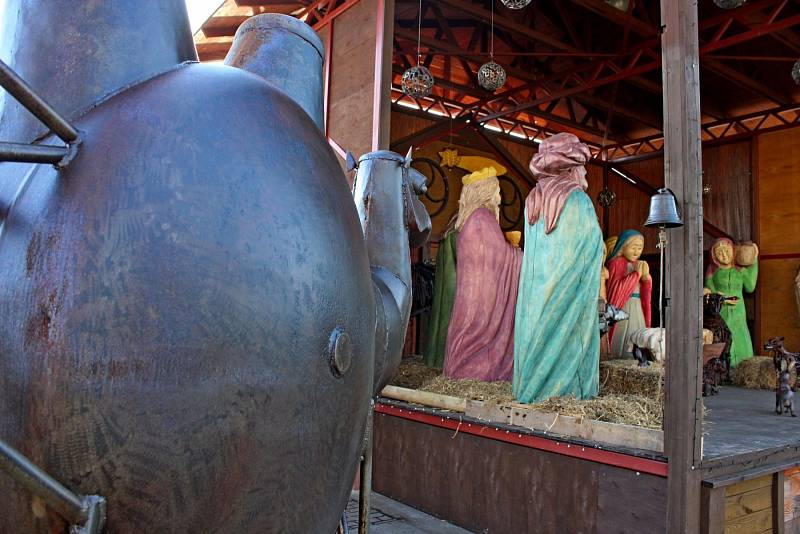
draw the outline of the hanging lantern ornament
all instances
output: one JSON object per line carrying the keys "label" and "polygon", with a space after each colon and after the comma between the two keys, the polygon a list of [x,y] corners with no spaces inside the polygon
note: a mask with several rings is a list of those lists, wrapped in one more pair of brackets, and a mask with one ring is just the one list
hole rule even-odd
{"label": "hanging lantern ornament", "polygon": [[503,67],[493,61],[489,61],[481,66],[478,72],[478,83],[485,89],[494,92],[505,84],[507,76]]}
{"label": "hanging lantern ornament", "polygon": [[715,6],[716,4],[719,8],[726,9],[735,9],[741,7],[747,0],[714,0]]}
{"label": "hanging lantern ornament", "polygon": [[605,208],[611,207],[614,203],[616,199],[616,194],[608,188],[604,188],[598,195],[598,201],[601,206]]}
{"label": "hanging lantern ornament", "polygon": [[417,46],[417,65],[406,70],[403,74],[401,83],[402,89],[404,94],[416,99],[426,97],[430,94],[435,82],[433,76],[425,66],[420,64],[421,23],[422,13],[422,4],[420,0],[419,5],[418,39]]}
{"label": "hanging lantern ornament", "polygon": [[531,0],[501,0],[504,6],[510,9],[518,10],[524,8],[530,4]]}
{"label": "hanging lantern ornament", "polygon": [[506,73],[503,67],[493,61],[493,4],[492,4],[490,52],[490,61],[482,65],[479,69],[477,75],[480,86],[487,90],[494,92],[505,84],[507,77]]}
{"label": "hanging lantern ornament", "polygon": [[425,66],[421,65],[417,65],[406,70],[402,77],[402,91],[407,95],[417,99],[428,96],[431,92],[434,82],[433,76]]}
{"label": "hanging lantern ornament", "polygon": [[800,85],[800,59],[798,59],[794,64],[791,72],[792,76],[793,79],[796,84]]}

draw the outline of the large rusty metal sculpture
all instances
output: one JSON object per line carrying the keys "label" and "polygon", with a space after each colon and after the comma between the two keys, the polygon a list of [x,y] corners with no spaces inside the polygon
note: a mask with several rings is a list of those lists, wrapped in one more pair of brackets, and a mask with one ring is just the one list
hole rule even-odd
{"label": "large rusty metal sculpture", "polygon": [[[346,504],[361,449],[370,400],[390,375],[399,356],[410,305],[409,240],[424,234],[430,223],[417,198],[425,183],[403,157],[385,151],[362,157],[357,176],[355,204],[341,168],[313,117],[279,87],[291,87],[293,71],[280,68],[268,84],[269,72],[241,64],[260,76],[230,66],[197,64],[183,0],[8,0],[0,36],[1,84],[11,92],[0,99],[0,255],[0,532],[57,532],[76,522],[87,532],[98,532],[105,511],[105,532],[332,533]],[[321,51],[314,42],[289,36],[309,31],[283,19],[273,24],[285,33],[285,46],[306,47],[300,55]]]}

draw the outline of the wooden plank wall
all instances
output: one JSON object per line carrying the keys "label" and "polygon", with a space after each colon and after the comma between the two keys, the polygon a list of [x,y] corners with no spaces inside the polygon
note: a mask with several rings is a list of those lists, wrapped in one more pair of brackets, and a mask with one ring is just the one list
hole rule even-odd
{"label": "wooden plank wall", "polygon": [[[739,241],[754,239],[751,160],[751,141],[743,142],[704,148],[703,153],[703,182],[711,188],[711,192],[703,197],[704,218]],[[611,189],[617,194],[618,204],[613,205],[610,231],[616,233],[625,228],[635,228],[646,220],[649,209],[649,196],[612,176]],[[619,166],[623,171],[628,172],[655,188],[664,187],[664,162],[661,156]],[[645,229],[646,243],[645,253],[656,253],[657,231]],[[707,235],[704,243],[706,250],[710,246],[712,239]]]}
{"label": "wooden plank wall", "polygon": [[758,299],[760,314],[760,343],[773,336],[785,336],[787,349],[800,352],[800,317],[794,295],[794,280],[800,269],[800,127],[761,135],[756,139],[757,183],[756,193],[757,239],[761,252]]}
{"label": "wooden plank wall", "polygon": [[725,491],[725,534],[749,534],[772,533],[774,528],[773,495],[773,475],[769,475],[736,484],[727,487]]}
{"label": "wooden plank wall", "polygon": [[[376,39],[381,10],[393,13],[393,2],[381,0],[361,0],[339,16],[319,33],[327,47],[331,31],[330,50],[331,72],[328,117],[328,135],[343,148],[352,152],[357,158],[373,149],[373,114],[382,113],[378,135],[384,148],[388,148],[390,127],[388,83],[381,84],[387,88],[382,90],[385,96],[378,101],[383,103],[380,110],[375,110],[375,85]],[[391,67],[391,61],[384,68],[388,74]],[[390,38],[392,25],[388,24],[387,28]],[[391,51],[391,40],[387,50]]]}
{"label": "wooden plank wall", "polygon": [[664,533],[666,517],[666,479],[654,476],[435,427],[380,413],[375,419],[374,442],[374,488],[378,492],[472,531],[490,534],[534,532],[539,533]]}

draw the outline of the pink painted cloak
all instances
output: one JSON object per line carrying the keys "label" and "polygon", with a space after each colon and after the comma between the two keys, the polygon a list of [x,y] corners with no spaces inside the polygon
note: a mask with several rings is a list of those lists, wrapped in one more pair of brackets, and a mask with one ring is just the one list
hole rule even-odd
{"label": "pink painted cloak", "polygon": [[445,351],[444,374],[451,378],[487,381],[511,380],[513,367],[513,343],[515,311],[522,255],[522,251],[507,242],[494,215],[486,208],[478,208],[468,219],[458,236],[457,247],[458,254],[456,284],[456,294],[449,326]]}
{"label": "pink painted cloak", "polygon": [[[606,265],[609,271],[609,276],[607,282],[608,303],[621,309],[627,303],[640,281],[640,276],[637,271],[627,272],[628,260],[623,256],[619,256],[608,261]],[[646,281],[641,281],[640,294],[641,305],[646,326],[651,327],[652,312],[651,308],[652,276]],[[609,331],[609,339],[613,338],[615,327]]]}

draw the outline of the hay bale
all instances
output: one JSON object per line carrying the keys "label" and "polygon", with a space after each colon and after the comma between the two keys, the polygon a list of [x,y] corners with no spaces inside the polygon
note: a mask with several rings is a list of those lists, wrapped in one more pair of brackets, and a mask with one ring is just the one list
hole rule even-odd
{"label": "hay bale", "polygon": [[404,358],[394,376],[390,382],[390,385],[412,389],[419,389],[430,382],[441,374],[440,370],[434,369],[429,367],[419,358]]}
{"label": "hay bale", "polygon": [[661,401],[664,393],[663,383],[664,369],[662,364],[654,363],[647,367],[639,367],[637,361],[632,359],[617,359],[600,362],[600,395],[632,395]]}
{"label": "hay bale", "polygon": [[[750,389],[759,389],[774,390],[776,386],[776,370],[771,356],[755,356],[739,363],[739,365],[731,371],[731,379],[734,385]],[[794,383],[796,376],[795,370],[790,368],[791,383]]]}

